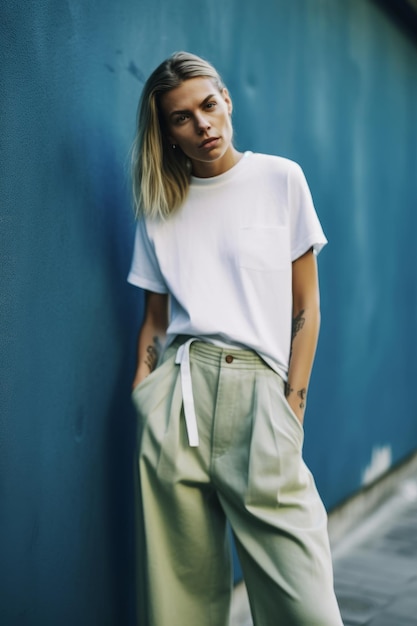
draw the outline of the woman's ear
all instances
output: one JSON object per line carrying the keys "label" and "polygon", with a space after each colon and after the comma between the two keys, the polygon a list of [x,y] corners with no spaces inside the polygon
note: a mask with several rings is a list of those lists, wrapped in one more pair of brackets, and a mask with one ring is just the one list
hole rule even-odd
{"label": "woman's ear", "polygon": [[222,96],[227,105],[229,115],[231,115],[232,114],[233,106],[231,98],[227,88],[223,88],[222,92]]}

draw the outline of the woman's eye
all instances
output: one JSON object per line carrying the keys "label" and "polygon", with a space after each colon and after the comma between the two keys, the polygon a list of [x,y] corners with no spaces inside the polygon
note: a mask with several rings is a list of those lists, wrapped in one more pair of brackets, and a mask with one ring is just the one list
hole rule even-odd
{"label": "woman's eye", "polygon": [[209,109],[211,109],[215,107],[216,106],[216,102],[209,102],[206,104],[206,108]]}
{"label": "woman's eye", "polygon": [[188,120],[188,115],[182,114],[178,116],[174,119],[175,124],[181,124]]}

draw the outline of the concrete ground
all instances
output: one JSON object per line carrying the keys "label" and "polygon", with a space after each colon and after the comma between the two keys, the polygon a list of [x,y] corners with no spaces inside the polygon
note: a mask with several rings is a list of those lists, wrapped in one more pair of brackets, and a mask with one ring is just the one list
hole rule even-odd
{"label": "concrete ground", "polygon": [[[334,566],[335,588],[345,626],[417,626],[417,473],[400,481],[389,497],[360,523],[355,530],[351,530],[332,544]],[[252,626],[245,587],[242,583],[235,589],[231,626]]]}

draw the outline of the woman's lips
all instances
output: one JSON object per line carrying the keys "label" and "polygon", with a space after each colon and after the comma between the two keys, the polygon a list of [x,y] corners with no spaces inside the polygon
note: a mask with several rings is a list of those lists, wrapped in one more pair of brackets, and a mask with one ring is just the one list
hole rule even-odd
{"label": "woman's lips", "polygon": [[210,137],[203,141],[199,146],[200,149],[210,149],[216,146],[219,141],[219,137]]}

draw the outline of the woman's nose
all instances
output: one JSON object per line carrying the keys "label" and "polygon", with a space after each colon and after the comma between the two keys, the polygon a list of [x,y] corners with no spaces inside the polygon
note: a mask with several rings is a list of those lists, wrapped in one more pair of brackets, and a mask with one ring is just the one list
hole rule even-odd
{"label": "woman's nose", "polygon": [[197,131],[200,133],[205,131],[209,129],[210,128],[210,124],[208,120],[202,115],[198,115],[196,118],[196,123]]}

